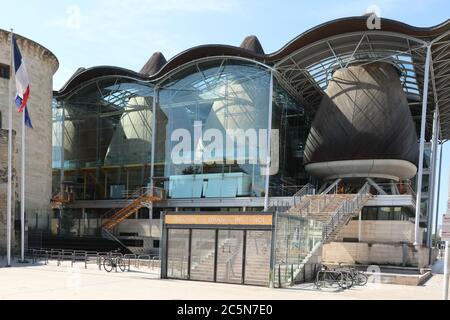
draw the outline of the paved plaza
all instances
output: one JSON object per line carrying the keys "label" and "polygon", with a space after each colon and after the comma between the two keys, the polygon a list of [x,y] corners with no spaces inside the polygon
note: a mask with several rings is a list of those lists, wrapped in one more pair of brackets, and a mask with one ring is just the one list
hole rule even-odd
{"label": "paved plaza", "polygon": [[[366,287],[352,289],[344,292],[324,291],[317,291],[309,283],[289,289],[271,289],[267,288],[220,284],[166,280],[159,279],[157,268],[153,270],[147,267],[132,268],[131,272],[109,274],[104,271],[98,270],[95,265],[89,265],[87,271],[81,263],[72,268],[69,263],[58,267],[55,261],[46,266],[42,265],[16,265],[12,268],[0,268],[0,300],[7,300],[118,300],[264,300],[355,300],[368,299],[373,300],[384,299],[431,300],[440,299],[442,294],[442,263],[438,263],[434,268],[435,276],[423,286],[417,287],[369,283]],[[4,267],[4,262],[0,261],[0,265]]]}

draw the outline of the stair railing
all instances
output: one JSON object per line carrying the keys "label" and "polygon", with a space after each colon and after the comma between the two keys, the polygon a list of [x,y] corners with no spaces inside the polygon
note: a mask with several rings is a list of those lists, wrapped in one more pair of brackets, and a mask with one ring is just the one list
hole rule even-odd
{"label": "stair railing", "polygon": [[299,215],[303,215],[305,212],[308,216],[311,210],[311,204],[312,200],[310,199],[307,200],[307,201],[303,203],[304,204],[295,209],[301,214]]}
{"label": "stair railing", "polygon": [[294,207],[301,203],[301,201],[304,196],[311,195],[315,195],[316,193],[315,187],[311,184],[307,183],[309,184],[306,185],[297,192],[293,197],[293,203]]}
{"label": "stair railing", "polygon": [[326,241],[333,232],[338,226],[343,219],[343,218],[355,213],[356,210],[362,206],[364,199],[370,192],[370,184],[367,182],[358,193],[353,200],[349,201],[348,200],[344,201],[340,208],[338,209],[336,213],[324,227],[323,232],[323,241]]}
{"label": "stair railing", "polygon": [[123,208],[119,209],[114,208],[108,211],[103,215],[102,219],[105,219],[110,220],[114,219],[117,214],[128,207],[132,205],[138,200],[141,198],[146,197],[151,197],[159,199],[165,199],[165,190],[161,188],[153,187],[141,187],[132,193],[126,200],[127,201],[132,201],[132,202]]}
{"label": "stair railing", "polygon": [[235,274],[233,269],[232,266],[239,255],[244,244],[243,243],[243,238],[241,237],[239,237],[234,253],[231,253],[231,255],[229,259],[227,260],[226,265],[226,279],[229,279],[230,275],[230,273],[234,276]]}
{"label": "stair railing", "polygon": [[104,228],[102,228],[101,232],[103,237],[117,243],[119,245],[124,249],[127,251],[129,251],[129,250],[125,244],[124,244],[108,230]]}

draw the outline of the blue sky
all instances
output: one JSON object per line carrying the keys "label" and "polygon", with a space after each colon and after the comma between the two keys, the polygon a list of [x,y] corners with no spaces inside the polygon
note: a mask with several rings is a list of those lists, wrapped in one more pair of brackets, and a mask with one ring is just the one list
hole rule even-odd
{"label": "blue sky", "polygon": [[[55,89],[60,88],[79,66],[88,67],[99,65],[115,65],[139,71],[154,51],[160,51],[169,59],[181,51],[197,45],[212,43],[239,45],[247,35],[254,34],[258,36],[266,52],[270,53],[279,49],[289,41],[308,29],[332,19],[364,14],[370,6],[378,6],[382,17],[396,19],[415,26],[433,26],[450,18],[450,0],[347,0],[343,1],[303,0],[113,0],[48,1],[17,0],[3,2],[0,14],[0,28],[7,29],[14,28],[16,32],[40,43],[56,54],[60,62],[60,68],[55,77]],[[445,212],[450,168],[450,144],[445,145],[441,206],[441,212]]]}

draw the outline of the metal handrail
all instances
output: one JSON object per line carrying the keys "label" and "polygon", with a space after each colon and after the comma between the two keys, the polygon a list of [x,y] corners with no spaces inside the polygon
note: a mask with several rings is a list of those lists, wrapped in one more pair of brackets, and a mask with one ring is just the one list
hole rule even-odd
{"label": "metal handrail", "polygon": [[403,183],[377,183],[378,186],[382,187],[386,187],[390,188],[393,186],[404,188],[406,192],[405,193],[401,193],[398,195],[410,195],[414,197],[414,198],[417,197],[417,193],[414,190],[411,184],[411,182],[407,182]]}
{"label": "metal handrail", "polygon": [[308,213],[310,211],[311,205],[311,200],[306,201],[303,205],[296,209],[300,210],[299,211],[301,215],[305,209],[308,208],[306,211]]}
{"label": "metal handrail", "polygon": [[304,196],[311,195],[315,195],[316,191],[314,186],[312,184],[308,183],[296,193],[293,197],[293,203],[295,207],[298,204],[300,204],[301,200]]}
{"label": "metal handrail", "polygon": [[344,217],[354,213],[358,207],[360,207],[364,197],[370,193],[370,184],[367,182],[358,193],[353,200],[349,201],[348,200],[344,201],[340,208],[338,209],[336,213],[324,227],[323,234],[323,241],[325,241],[335,229]]}
{"label": "metal handrail", "polygon": [[[128,197],[124,200],[127,201],[135,201],[144,196],[155,197],[162,199],[165,199],[165,191],[163,188],[153,187],[140,187],[135,191]],[[105,213],[102,217],[102,219],[110,219],[113,215],[114,214],[118,212],[117,208],[113,208]]]}

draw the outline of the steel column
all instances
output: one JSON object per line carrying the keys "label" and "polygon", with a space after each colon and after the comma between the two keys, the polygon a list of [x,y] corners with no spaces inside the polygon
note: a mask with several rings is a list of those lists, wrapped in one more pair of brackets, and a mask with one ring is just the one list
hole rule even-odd
{"label": "steel column", "polygon": [[[438,146],[439,130],[439,111],[440,110],[436,109],[434,114],[433,129],[433,135],[432,156],[430,170],[429,200],[428,207],[427,237],[427,247],[432,247],[432,232],[433,216],[435,208],[435,201],[434,203],[436,191],[436,175]],[[430,260],[431,258],[431,252],[430,254]]]}
{"label": "steel column", "polygon": [[272,136],[272,123],[273,101],[273,92],[274,76],[273,71],[270,72],[269,97],[269,110],[268,119],[267,148],[266,179],[265,192],[264,211],[267,211],[269,208],[269,200],[270,182],[271,164],[272,160],[271,156]]}
{"label": "steel column", "polygon": [[[437,200],[436,204],[437,208],[436,208],[435,227],[435,235],[439,234],[438,233],[438,227],[440,203],[440,190],[441,192],[440,188],[437,193]],[[438,186],[440,186],[441,182],[442,165],[443,151],[443,144],[441,144],[440,147],[440,160],[439,165],[438,182]]]}
{"label": "steel column", "polygon": [[61,111],[62,109],[61,118],[61,143],[60,158],[61,156],[60,163],[61,167],[60,172],[61,177],[60,178],[60,188],[61,192],[63,192],[63,188],[65,171],[64,169],[65,157],[64,144],[65,146],[65,103],[64,100],[61,104]]}
{"label": "steel column", "polygon": [[417,193],[416,205],[415,228],[415,238],[414,245],[419,247],[420,226],[421,206],[422,192],[423,174],[424,152],[426,121],[428,102],[429,80],[430,76],[431,56],[431,45],[428,45],[427,48],[426,63],[425,64],[423,96],[422,114],[421,125],[420,143],[419,162],[418,174]]}
{"label": "steel column", "polygon": [[151,157],[151,177],[150,175],[151,182],[151,186],[153,187],[155,186],[154,181],[154,175],[155,171],[154,169],[155,155],[156,145],[155,147],[156,141],[156,117],[157,99],[159,92],[159,90],[157,86],[155,86],[154,91],[153,103],[152,112],[152,136]]}

